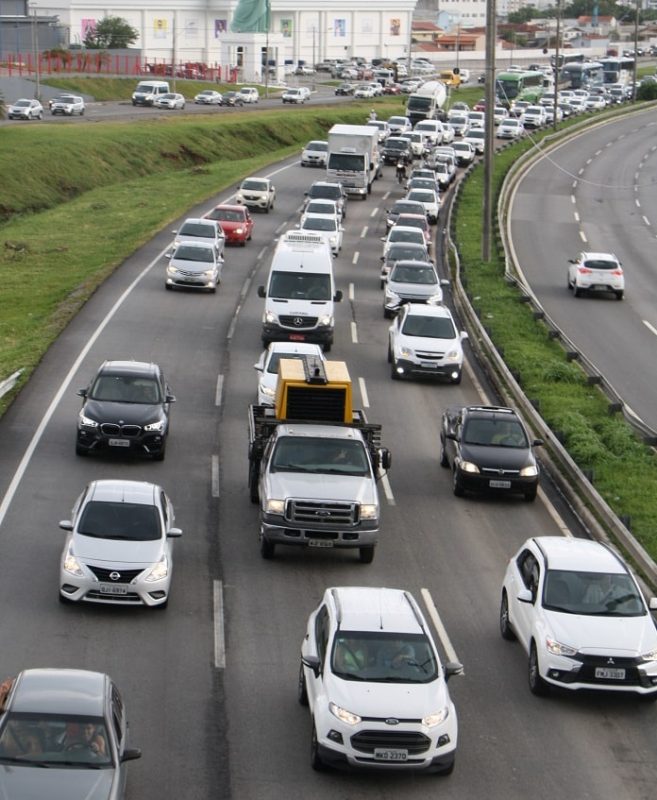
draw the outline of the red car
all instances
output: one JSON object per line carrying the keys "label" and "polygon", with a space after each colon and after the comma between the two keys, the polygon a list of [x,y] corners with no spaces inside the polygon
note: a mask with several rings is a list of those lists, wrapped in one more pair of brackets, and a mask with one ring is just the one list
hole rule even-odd
{"label": "red car", "polygon": [[474,105],[473,110],[476,111],[481,111],[485,112],[486,108],[486,103],[485,98],[482,98]]}
{"label": "red car", "polygon": [[391,83],[393,84],[388,84],[383,87],[383,94],[388,95],[397,95],[401,94],[401,85],[397,83]]}
{"label": "red car", "polygon": [[219,204],[205,215],[206,218],[216,220],[219,224],[224,234],[227,244],[239,244],[244,247],[246,242],[251,240],[254,223],[248,208],[240,205]]}

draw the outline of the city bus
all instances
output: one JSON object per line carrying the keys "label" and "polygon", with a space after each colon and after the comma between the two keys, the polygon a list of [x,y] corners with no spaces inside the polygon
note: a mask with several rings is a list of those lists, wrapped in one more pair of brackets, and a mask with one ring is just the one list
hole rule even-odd
{"label": "city bus", "polygon": [[560,72],[559,79],[559,87],[566,89],[586,89],[593,86],[601,86],[603,83],[603,65],[599,62],[588,62],[580,63],[574,62],[564,66]]}
{"label": "city bus", "polygon": [[634,68],[635,62],[633,57],[619,56],[609,56],[599,59],[603,67],[603,80],[604,84],[618,84],[627,85],[633,82],[634,74]]}
{"label": "city bus", "polygon": [[[562,69],[565,65],[575,63],[583,63],[585,60],[585,56],[582,52],[576,51],[564,51],[559,54],[559,69]],[[555,54],[550,55],[550,64],[554,69],[555,63]]]}
{"label": "city bus", "polygon": [[520,99],[535,104],[545,92],[544,85],[545,76],[539,71],[511,71],[498,73],[495,84],[496,92],[499,103],[507,108]]}

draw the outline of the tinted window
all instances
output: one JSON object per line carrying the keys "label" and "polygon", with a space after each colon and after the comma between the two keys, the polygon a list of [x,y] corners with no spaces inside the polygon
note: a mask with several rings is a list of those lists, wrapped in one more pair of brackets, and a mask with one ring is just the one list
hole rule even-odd
{"label": "tinted window", "polygon": [[120,375],[103,374],[97,377],[89,394],[90,399],[101,401],[151,404],[162,403],[162,398],[159,383],[154,379],[147,377],[135,377]]}
{"label": "tinted window", "polygon": [[369,474],[369,465],[365,451],[361,442],[349,440],[339,440],[316,437],[296,437],[289,436],[278,439],[272,461],[272,471],[281,471],[362,476]]}
{"label": "tinted window", "polygon": [[448,339],[455,339],[456,333],[452,321],[448,318],[433,317],[414,315],[408,315],[405,320],[402,329],[402,333],[409,336]]}
{"label": "tinted window", "polygon": [[529,444],[523,428],[517,419],[511,418],[500,418],[491,416],[484,418],[471,418],[467,420],[463,435],[463,441],[468,444],[483,445],[489,445],[503,447],[527,448]]}
{"label": "tinted window", "polygon": [[316,273],[273,272],[269,289],[269,297],[285,299],[306,299],[327,301],[331,299],[331,284],[329,275]]}
{"label": "tinted window", "polygon": [[78,527],[78,533],[97,538],[134,541],[151,541],[159,539],[161,535],[160,521],[157,509],[153,506],[141,504],[92,501],[84,507]]}
{"label": "tinted window", "polygon": [[212,247],[194,247],[184,244],[180,244],[176,249],[174,253],[174,258],[188,261],[197,262],[213,263],[215,259],[215,254]]}
{"label": "tinted window", "polygon": [[414,267],[397,264],[393,269],[390,279],[393,282],[430,285],[429,284],[438,284],[436,273],[432,268],[426,267]]}
{"label": "tinted window", "polygon": [[546,573],[543,600],[543,604],[546,608],[575,614],[601,616],[642,616],[645,612],[645,606],[630,575],[623,573],[604,573],[551,570]]}
{"label": "tinted window", "polygon": [[186,223],[179,229],[179,234],[192,237],[211,238],[215,238],[215,229],[210,225],[205,225],[198,223]]}
{"label": "tinted window", "polygon": [[402,634],[375,632],[363,632],[338,630],[333,642],[331,665],[333,673],[346,680],[361,680],[391,683],[429,683],[438,677],[438,666],[434,651],[427,637],[423,634]]}

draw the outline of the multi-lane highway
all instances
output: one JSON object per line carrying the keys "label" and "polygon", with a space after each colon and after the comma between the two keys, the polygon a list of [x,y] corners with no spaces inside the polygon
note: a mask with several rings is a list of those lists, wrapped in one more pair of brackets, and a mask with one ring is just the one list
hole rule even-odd
{"label": "multi-lane highway", "polygon": [[[255,290],[264,280],[276,236],[296,222],[304,188],[323,175],[290,162],[266,170],[278,187],[275,213],[257,216],[253,240],[247,247],[227,250],[223,282],[216,296],[164,291],[165,253],[172,237],[164,232],[130,258],[92,298],[48,353],[23,392],[0,422],[0,591],[3,676],[29,666],[79,666],[110,672],[124,692],[134,745],[143,748],[143,758],[130,766],[128,796],[134,800],[231,797],[235,800],[278,800],[282,798],[423,798],[436,791],[446,799],[547,800],[563,794],[579,798],[645,800],[653,795],[657,772],[654,706],[629,697],[557,695],[544,701],[529,694],[522,648],[502,640],[497,629],[500,588],[506,562],[529,534],[559,534],[561,522],[540,500],[530,505],[516,498],[454,498],[449,476],[438,464],[440,415],[447,405],[482,401],[468,373],[460,386],[391,381],[386,356],[387,328],[379,285],[380,238],[385,232],[385,208],[402,193],[389,167],[367,201],[349,203],[343,251],[336,261],[337,282],[346,297],[337,309],[336,342],[330,357],[346,360],[369,419],[383,424],[383,441],[394,453],[389,492],[382,492],[383,522],[375,563],[363,566],[350,551],[316,552],[281,548],[273,561],[263,561],[257,546],[257,512],[247,493],[247,405],[254,400],[262,302]],[[412,591],[445,632],[440,638],[443,656],[462,661],[466,673],[449,684],[461,722],[456,771],[448,779],[422,775],[317,773],[309,768],[310,726],[307,711],[295,701],[300,645],[308,615],[328,585],[400,586]],[[177,544],[173,594],[167,611],[60,606],[57,600],[58,561],[64,534],[57,526],[86,482],[104,476],[143,479],[161,483],[172,498],[183,535]],[[105,358],[133,358],[162,364],[177,399],[165,463],[74,456],[77,391]],[[227,193],[189,212],[193,217],[227,197]]]}
{"label": "multi-lane highway", "polygon": [[[652,365],[657,344],[657,266],[654,255],[657,244],[657,184],[654,177],[657,166],[657,114],[651,109],[589,128],[536,163],[518,186],[511,211],[511,230],[518,263],[545,310],[573,342],[595,364],[634,411],[652,428],[657,430],[657,379]],[[612,295],[574,298],[566,287],[567,260],[582,251],[615,253],[623,264],[626,282],[625,299],[619,304]]]}

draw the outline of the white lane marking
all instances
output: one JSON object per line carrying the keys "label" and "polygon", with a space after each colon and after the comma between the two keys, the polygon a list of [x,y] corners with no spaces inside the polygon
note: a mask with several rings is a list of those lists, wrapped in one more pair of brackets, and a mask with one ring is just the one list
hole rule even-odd
{"label": "white lane marking", "polygon": [[637,208],[640,208],[641,206],[641,204],[638,198],[635,198],[635,204]]}
{"label": "white lane marking", "polygon": [[225,669],[226,663],[226,657],[224,627],[223,592],[222,581],[213,580],[213,617],[214,639],[214,664],[216,669]]}
{"label": "white lane marking", "polygon": [[353,302],[354,298],[354,286],[353,282],[349,284],[348,294],[349,300]]}
{"label": "white lane marking", "polygon": [[245,282],[240,293],[240,301],[243,301],[248,293],[252,280],[252,276],[248,276]]}
{"label": "white lane marking", "polygon": [[365,238],[367,234],[368,228],[369,227],[365,226],[364,227],[361,233],[360,238]]}
{"label": "white lane marking", "polygon": [[640,175],[639,171],[636,171],[634,174],[634,180],[637,181],[639,180]]}
{"label": "white lane marking", "polygon": [[574,217],[575,221],[579,223],[580,219],[580,216],[578,212],[574,212]]}
{"label": "white lane marking", "polygon": [[597,156],[601,154],[602,153],[602,149],[598,149],[594,154],[594,156]]}
{"label": "white lane marking", "polygon": [[380,479],[385,495],[389,505],[396,505],[396,504],[389,481],[387,474],[383,474]]}
{"label": "white lane marking", "polygon": [[370,407],[366,386],[364,378],[360,377],[358,379],[361,396],[362,402],[363,407],[368,408]]}
{"label": "white lane marking", "polygon": [[80,352],[57,390],[36,429],[14,474],[0,505],[0,527],[8,509],[36,449],[59,403],[83,361],[102,333],[132,291],[142,279],[163,256],[170,249],[168,244],[137,276],[119,297],[90,337]]}
{"label": "white lane marking", "polygon": [[579,233],[581,240],[585,243],[587,243],[587,239],[586,236],[582,230],[580,230]]}
{"label": "white lane marking", "polygon": [[390,194],[390,190],[389,190],[385,192],[382,198],[383,199],[385,200],[389,198]]}
{"label": "white lane marking", "polygon": [[642,320],[643,324],[655,335],[657,336],[657,328],[654,327],[651,323],[646,320]]}
{"label": "white lane marking", "polygon": [[378,214],[379,210],[378,207],[375,207],[371,212],[370,217],[374,217]]}
{"label": "white lane marking", "polygon": [[571,202],[572,204],[576,204],[576,199],[575,195],[571,195]]}
{"label": "white lane marking", "polygon": [[572,185],[572,189],[575,190],[577,188],[578,182],[577,180],[574,180]]}
{"label": "white lane marking", "polygon": [[430,592],[425,588],[421,588],[421,594],[430,617],[445,651],[447,661],[460,663],[456,652],[451,642],[437,610]]}
{"label": "white lane marking", "polygon": [[580,170],[578,172],[579,176],[580,175],[584,173],[584,168],[580,168]]}
{"label": "white lane marking", "polygon": [[236,309],[230,324],[227,334],[226,338],[230,341],[234,334],[239,314],[241,310],[242,305],[240,302],[236,308]]}
{"label": "white lane marking", "polygon": [[256,258],[257,261],[261,260],[265,253],[267,249],[266,245],[265,247],[262,248],[257,255]]}
{"label": "white lane marking", "polygon": [[612,146],[613,142],[611,141],[610,141],[606,143],[605,147],[607,148],[611,146]]}
{"label": "white lane marking", "polygon": [[352,264],[357,264],[359,257],[359,251],[355,251],[352,258]]}
{"label": "white lane marking", "polygon": [[642,216],[644,222],[647,226],[651,226],[651,223],[649,219],[644,215]]}
{"label": "white lane marking", "polygon": [[352,342],[354,344],[358,344],[358,339],[357,326],[356,322],[352,321],[350,324],[351,328],[351,332]]}
{"label": "white lane marking", "polygon": [[275,229],[275,233],[276,235],[278,234],[286,227],[288,223],[287,222],[283,222]]}
{"label": "white lane marking", "polygon": [[224,377],[222,374],[219,374],[217,378],[215,396],[215,406],[221,406],[222,402],[222,398]]}
{"label": "white lane marking", "polygon": [[212,497],[218,498],[220,495],[219,463],[219,458],[217,455],[213,455],[211,461],[211,491]]}
{"label": "white lane marking", "polygon": [[586,165],[590,165],[593,159],[591,158],[589,158],[586,162],[585,161]]}

